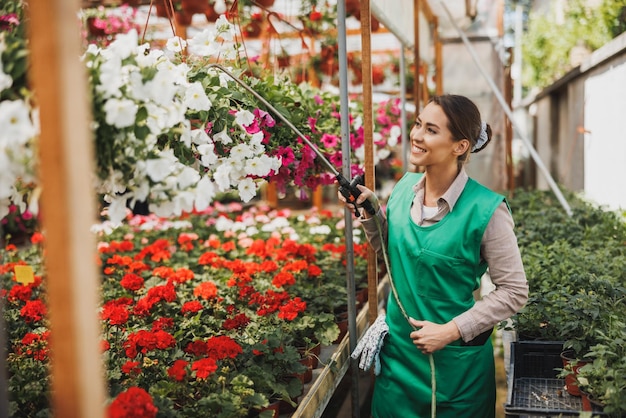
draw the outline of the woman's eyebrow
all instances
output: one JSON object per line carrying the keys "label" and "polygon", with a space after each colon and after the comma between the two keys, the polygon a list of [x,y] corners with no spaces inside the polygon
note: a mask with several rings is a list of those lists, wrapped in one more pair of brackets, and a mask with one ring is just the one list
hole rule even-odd
{"label": "woman's eyebrow", "polygon": [[[438,125],[435,124],[430,122],[426,122],[425,124],[426,126],[439,129]],[[419,116],[415,119],[421,123],[422,121],[420,117]]]}

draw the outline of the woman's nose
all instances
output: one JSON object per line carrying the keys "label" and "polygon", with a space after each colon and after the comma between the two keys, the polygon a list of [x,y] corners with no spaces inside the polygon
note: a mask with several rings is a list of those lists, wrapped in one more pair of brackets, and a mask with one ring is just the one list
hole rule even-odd
{"label": "woman's nose", "polygon": [[416,125],[414,125],[411,130],[409,134],[409,139],[412,140],[417,140],[421,139],[421,135],[419,127]]}

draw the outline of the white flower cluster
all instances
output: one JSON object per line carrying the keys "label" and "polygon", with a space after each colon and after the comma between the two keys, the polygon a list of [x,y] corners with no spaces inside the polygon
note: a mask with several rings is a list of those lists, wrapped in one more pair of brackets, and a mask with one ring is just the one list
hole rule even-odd
{"label": "white flower cluster", "polygon": [[[13,203],[19,207],[21,212],[25,211],[28,202],[28,209],[34,213],[38,212],[37,194],[31,191],[36,178],[35,173],[36,169],[34,156],[35,148],[34,143],[37,137],[39,122],[37,109],[33,109],[29,101],[17,99],[0,101],[0,219],[5,217],[9,212],[9,205]],[[0,92],[10,89],[14,83],[12,77],[4,72],[4,63],[0,60]],[[0,32],[0,58],[6,47],[4,34]]]}
{"label": "white flower cluster", "polygon": [[[97,124],[107,124],[115,134],[106,140],[118,144],[113,149],[124,149],[123,155],[115,155],[115,158],[128,158],[136,162],[130,179],[113,165],[105,180],[99,180],[98,190],[109,204],[107,214],[112,221],[121,221],[127,214],[127,202],[149,201],[151,212],[161,216],[177,215],[194,210],[202,211],[211,203],[217,192],[237,190],[242,201],[247,202],[256,195],[258,186],[252,177],[262,177],[281,167],[281,160],[267,156],[262,142],[263,133],[249,135],[244,127],[254,122],[254,116],[249,110],[236,110],[235,121],[238,126],[229,127],[211,137],[203,129],[192,129],[186,116],[188,112],[209,111],[219,97],[207,96],[207,88],[197,81],[188,81],[191,70],[184,60],[179,63],[171,58],[187,47],[189,53],[225,56],[235,48],[224,46],[234,35],[234,27],[222,16],[216,24],[215,34],[207,29],[188,41],[178,38],[169,39],[165,50],[149,50],[147,44],[139,46],[137,33],[133,31],[122,35],[105,48],[90,46],[84,58],[92,72],[92,81],[97,100],[103,101],[104,120],[96,120]],[[178,146],[188,149],[194,158],[181,161],[172,148],[164,147],[158,141],[164,135],[177,138]],[[220,83],[225,86],[233,81],[220,76]],[[218,154],[217,149],[228,149],[225,155]],[[143,138],[137,138],[137,131],[143,132]],[[238,132],[235,138],[229,136],[230,132]]]}

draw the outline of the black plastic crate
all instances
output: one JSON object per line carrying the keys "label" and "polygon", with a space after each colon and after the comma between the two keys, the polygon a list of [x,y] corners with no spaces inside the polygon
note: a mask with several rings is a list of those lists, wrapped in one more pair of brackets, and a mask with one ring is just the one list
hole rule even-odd
{"label": "black plastic crate", "polygon": [[559,372],[555,369],[563,368],[563,364],[560,355],[563,350],[563,341],[514,341],[511,347],[511,368],[510,372],[516,378],[530,377],[533,378],[556,378]]}
{"label": "black plastic crate", "polygon": [[516,341],[511,344],[507,402],[504,407],[507,417],[531,416],[538,417],[578,416],[582,409],[581,398],[570,395],[566,390],[564,379],[556,378],[563,365],[560,355],[563,349],[563,342],[555,341]]}

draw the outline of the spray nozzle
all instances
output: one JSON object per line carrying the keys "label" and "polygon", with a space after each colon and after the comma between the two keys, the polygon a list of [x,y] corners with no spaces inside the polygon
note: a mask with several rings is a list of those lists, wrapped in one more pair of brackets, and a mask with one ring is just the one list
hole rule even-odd
{"label": "spray nozzle", "polygon": [[361,195],[361,191],[356,187],[359,185],[364,185],[364,180],[362,175],[358,175],[353,178],[351,182],[347,182],[349,181],[339,173],[336,177],[339,184],[339,190],[346,200],[354,206],[356,216],[361,216],[358,207],[359,205],[371,215],[375,215],[376,211],[371,203],[368,199],[357,206],[356,199]]}

